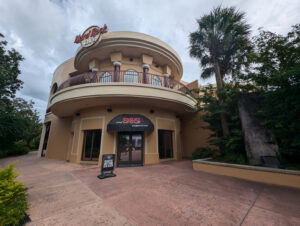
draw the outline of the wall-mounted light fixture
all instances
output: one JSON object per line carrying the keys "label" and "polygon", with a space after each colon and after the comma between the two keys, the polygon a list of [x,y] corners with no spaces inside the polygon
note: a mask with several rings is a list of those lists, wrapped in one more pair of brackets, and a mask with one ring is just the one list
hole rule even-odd
{"label": "wall-mounted light fixture", "polygon": [[150,113],[153,114],[155,111],[152,109],[150,109]]}
{"label": "wall-mounted light fixture", "polygon": [[111,108],[107,108],[107,112],[111,113],[112,111],[112,109]]}

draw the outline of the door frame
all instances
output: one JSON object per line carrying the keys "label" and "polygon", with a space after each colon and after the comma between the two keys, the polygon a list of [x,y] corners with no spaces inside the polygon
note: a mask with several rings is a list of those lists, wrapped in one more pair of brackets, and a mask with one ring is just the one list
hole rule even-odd
{"label": "door frame", "polygon": [[[89,129],[87,130],[83,130],[83,140],[82,144],[81,161],[97,162],[98,161],[101,150],[101,145],[103,133],[102,135],[102,129]],[[92,148],[91,150],[91,154],[90,152],[91,156],[90,159],[85,159],[86,145],[86,139],[87,139],[86,135],[87,131],[95,131],[98,130],[100,131],[100,142],[99,153],[97,158],[93,159],[92,154]],[[91,145],[93,149],[94,141],[94,136],[95,136],[93,132],[92,144]]]}
{"label": "door frame", "polygon": [[[144,132],[142,131],[122,131],[117,133],[117,167],[121,167],[136,166],[143,166],[144,164]],[[139,162],[133,162],[129,160],[128,162],[121,163],[119,162],[120,150],[120,145],[119,140],[120,134],[129,134],[130,138],[130,143],[132,143],[132,135],[135,134],[140,134],[142,138],[141,151],[141,161]],[[128,156],[132,156],[130,152],[130,155]],[[131,149],[129,150],[131,153]]]}

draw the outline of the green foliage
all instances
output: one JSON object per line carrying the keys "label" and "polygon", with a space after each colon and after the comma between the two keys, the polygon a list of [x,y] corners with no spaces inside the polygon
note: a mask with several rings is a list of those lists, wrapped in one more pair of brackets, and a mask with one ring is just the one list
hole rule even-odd
{"label": "green foliage", "polygon": [[218,152],[217,150],[211,148],[205,147],[199,147],[201,148],[196,148],[194,152],[192,154],[192,159],[200,159],[204,158],[213,157],[214,154]]}
{"label": "green foliage", "polygon": [[285,36],[266,31],[261,31],[259,35],[254,39],[255,51],[252,57],[254,62],[253,69],[244,79],[253,83],[262,88],[262,94],[264,98],[263,108],[259,111],[260,115],[264,120],[264,125],[271,129],[275,135],[279,144],[282,161],[294,162],[295,163],[300,162],[300,24],[293,26],[292,31]]}
{"label": "green foliage", "polygon": [[18,155],[27,154],[30,150],[25,140],[18,140],[20,141],[16,141],[13,146],[12,149],[12,150],[14,154],[14,155]]}
{"label": "green foliage", "polygon": [[28,146],[26,141],[24,140],[20,140],[15,142],[14,143],[11,147],[10,145],[10,149],[6,150],[0,150],[0,158],[2,158],[10,156],[14,156],[27,154],[30,150],[30,148]]}
{"label": "green foliage", "polygon": [[[8,42],[4,41],[0,41],[0,100],[11,98],[15,96],[15,92],[20,89],[23,83],[22,81],[18,79],[18,75],[20,74],[19,66],[20,60],[21,62],[24,58],[15,50],[14,49],[6,51],[5,48]],[[0,32],[0,38],[4,37]]]}
{"label": "green foliage", "polygon": [[[237,10],[235,7],[223,8],[220,6],[211,11],[210,13],[203,16],[198,20],[198,30],[190,34],[190,56],[199,60],[202,67],[202,72],[201,77],[204,79],[208,78],[214,75],[216,79],[217,90],[222,92],[225,76],[236,77],[237,74],[241,74],[243,69],[247,68],[249,63],[247,57],[252,48],[249,35],[250,33],[250,25],[246,23],[244,13]],[[222,129],[225,136],[230,136],[230,131],[227,119],[223,112],[225,110],[223,96],[217,91],[219,108],[220,112],[219,116],[221,120]]]}
{"label": "green foliage", "polygon": [[[270,129],[276,137],[279,145],[283,165],[296,164],[300,162],[300,60],[300,24],[293,26],[292,31],[284,36],[267,31],[263,31],[251,41],[249,39],[250,27],[245,21],[244,13],[237,11],[234,7],[226,8],[217,7],[208,14],[202,16],[198,21],[198,30],[190,34],[190,55],[199,60],[202,70],[201,78],[205,79],[214,75],[216,77],[217,89],[211,86],[201,88],[196,111],[202,111],[201,119],[210,124],[206,128],[214,132],[209,139],[209,144],[213,147],[217,147],[221,155],[213,157],[232,162],[246,162],[246,158],[240,119],[237,105],[239,94],[256,91],[262,97],[263,103],[256,116],[262,121],[262,125]],[[206,155],[204,149],[195,151],[195,156]],[[235,83],[224,84],[224,79],[229,81]],[[241,86],[239,82],[249,85]]]}
{"label": "green foliage", "polygon": [[29,148],[32,150],[34,150],[38,149],[40,141],[40,133],[39,135],[35,137],[31,140],[29,144]]}
{"label": "green foliage", "polygon": [[26,216],[26,212],[28,209],[28,204],[26,199],[26,195],[27,189],[22,182],[15,181],[17,174],[13,171],[16,163],[12,163],[5,168],[0,169],[0,225],[6,226],[13,225],[20,225],[20,224]]}
{"label": "green foliage", "polygon": [[216,71],[216,66],[215,62],[218,62],[220,68],[219,68],[222,79],[224,79],[225,75],[235,74],[235,71],[239,71],[242,65],[247,64],[247,57],[252,48],[249,33],[250,35],[250,25],[245,22],[245,13],[238,11],[235,7],[223,8],[220,6],[211,11],[210,13],[203,16],[197,20],[198,26],[198,30],[190,34],[190,56],[198,59],[203,69],[201,76],[204,79],[214,76]]}
{"label": "green foliage", "polygon": [[[229,83],[224,85],[224,87],[219,93],[224,99],[224,108],[220,107],[216,93],[216,89],[211,85],[198,89],[199,94],[198,100],[197,111],[201,111],[201,119],[209,124],[203,128],[208,129],[213,132],[208,141],[211,147],[217,147],[217,151],[212,152],[211,156],[215,159],[235,163],[239,163],[243,164],[247,162],[246,153],[245,151],[243,134],[241,129],[241,125],[237,103],[239,95],[256,89],[251,85],[242,85],[238,83]],[[220,117],[221,112],[227,117],[230,132],[231,130],[230,136],[223,136],[223,134]],[[205,148],[199,152],[205,153],[206,148]],[[193,155],[196,156],[199,151]]]}
{"label": "green foliage", "polygon": [[[22,86],[22,81],[18,79],[19,73],[20,75],[19,65],[23,58],[18,52],[13,49],[7,51],[5,48],[7,43],[1,40],[0,45],[0,158],[9,155],[13,155],[17,152],[14,148],[16,141],[25,140],[27,145],[41,133],[41,124],[36,110],[33,110],[33,101],[28,102],[20,98],[15,98],[15,94]],[[19,153],[26,153],[23,148]],[[0,37],[4,37],[1,33]]]}

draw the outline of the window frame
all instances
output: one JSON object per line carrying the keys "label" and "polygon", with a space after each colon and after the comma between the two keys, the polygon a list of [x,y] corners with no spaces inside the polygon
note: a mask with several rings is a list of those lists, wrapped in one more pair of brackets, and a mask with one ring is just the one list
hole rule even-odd
{"label": "window frame", "polygon": [[[139,73],[136,71],[132,69],[128,69],[130,70],[126,70],[123,75],[123,82],[126,83],[139,83]],[[126,80],[126,76],[128,80],[127,82]],[[128,77],[131,77],[129,80]],[[136,82],[135,80],[136,78]]]}

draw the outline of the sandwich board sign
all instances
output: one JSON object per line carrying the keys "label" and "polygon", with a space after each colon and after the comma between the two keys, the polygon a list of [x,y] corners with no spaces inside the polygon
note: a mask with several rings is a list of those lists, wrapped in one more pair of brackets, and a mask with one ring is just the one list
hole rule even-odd
{"label": "sandwich board sign", "polygon": [[113,177],[117,175],[113,173],[113,172],[115,164],[115,154],[104,154],[102,157],[101,174],[99,175],[98,176],[99,179],[103,179],[109,177]]}

